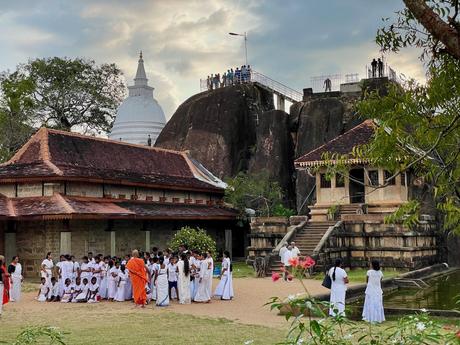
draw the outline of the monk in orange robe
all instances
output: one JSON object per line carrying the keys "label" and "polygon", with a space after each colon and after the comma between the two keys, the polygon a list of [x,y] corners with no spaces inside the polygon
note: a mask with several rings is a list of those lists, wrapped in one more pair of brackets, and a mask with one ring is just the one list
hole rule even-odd
{"label": "monk in orange robe", "polygon": [[147,298],[146,293],[147,273],[145,266],[144,260],[139,258],[139,253],[136,249],[132,253],[132,258],[127,262],[126,267],[129,271],[129,275],[131,280],[133,291],[133,295],[135,304],[144,307],[146,303]]}

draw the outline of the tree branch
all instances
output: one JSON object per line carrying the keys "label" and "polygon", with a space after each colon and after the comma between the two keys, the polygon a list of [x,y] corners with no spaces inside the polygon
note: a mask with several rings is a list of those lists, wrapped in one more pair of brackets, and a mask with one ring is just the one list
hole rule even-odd
{"label": "tree branch", "polygon": [[444,21],[428,6],[424,0],[403,0],[406,6],[418,21],[421,24],[429,31],[434,38],[442,42],[445,46],[448,52],[455,58],[460,59],[460,37],[457,29]]}

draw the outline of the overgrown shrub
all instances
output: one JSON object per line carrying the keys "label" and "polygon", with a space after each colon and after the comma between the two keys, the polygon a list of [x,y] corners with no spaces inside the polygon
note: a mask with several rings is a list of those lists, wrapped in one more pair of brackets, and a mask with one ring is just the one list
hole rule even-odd
{"label": "overgrown shrub", "polygon": [[207,251],[211,251],[214,255],[216,252],[216,243],[211,236],[210,236],[202,229],[199,228],[195,229],[187,226],[180,229],[174,236],[170,242],[168,246],[176,252],[181,244],[188,246],[189,249],[197,250],[201,252]]}

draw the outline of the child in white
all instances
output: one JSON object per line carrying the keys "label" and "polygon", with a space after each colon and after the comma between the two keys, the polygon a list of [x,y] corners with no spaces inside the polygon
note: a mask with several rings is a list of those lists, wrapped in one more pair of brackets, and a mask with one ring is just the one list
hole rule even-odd
{"label": "child in white", "polygon": [[118,270],[117,285],[117,291],[114,300],[119,302],[123,302],[125,301],[126,289],[126,284],[128,277],[128,275],[124,265],[121,265],[119,271]]}
{"label": "child in white", "polygon": [[97,282],[97,277],[93,276],[91,280],[91,282],[89,286],[88,297],[88,303],[95,303],[99,302],[100,297],[99,296],[99,285]]}
{"label": "child in white", "polygon": [[60,301],[60,297],[59,290],[60,292],[60,287],[56,278],[52,276],[51,280],[50,291],[48,295],[48,301],[51,302],[56,302]]}
{"label": "child in white", "polygon": [[61,300],[62,303],[66,303],[71,302],[73,296],[74,288],[71,283],[71,279],[67,277],[64,283],[63,294]]}
{"label": "child in white", "polygon": [[381,286],[381,281],[383,277],[383,273],[380,269],[380,265],[377,260],[373,260],[371,264],[372,269],[367,271],[367,286],[365,292],[365,299],[362,316],[364,321],[380,323],[385,321],[383,302],[383,292]]}
{"label": "child in white", "polygon": [[[178,287],[177,283],[178,279],[177,274],[178,270],[177,265],[175,262],[176,258],[171,256],[170,261],[167,265],[168,279],[168,285],[169,297],[170,299],[177,298],[179,293],[178,292]],[[172,292],[173,287],[174,289],[174,295]]]}
{"label": "child in white", "polygon": [[108,294],[108,300],[112,302],[115,297],[117,292],[118,270],[119,271],[118,267],[118,264],[114,266],[114,264],[112,260],[110,260],[109,263],[109,267]]}
{"label": "child in white", "polygon": [[36,299],[40,302],[44,302],[47,300],[50,289],[50,287],[48,283],[46,282],[46,278],[44,277],[41,278],[41,283],[40,285],[38,294]]}
{"label": "child in white", "polygon": [[[89,289],[88,279],[84,277],[83,281],[77,289],[77,287],[76,285],[75,290],[76,297],[71,301],[74,302],[79,302],[77,303],[87,302],[88,291]],[[79,291],[77,295],[77,290],[78,288],[79,290]]]}
{"label": "child in white", "polygon": [[347,287],[348,279],[346,271],[342,267],[342,263],[341,259],[336,259],[335,266],[330,269],[328,273],[332,280],[330,300],[331,306],[329,312],[329,316],[336,316],[336,313],[342,315],[344,314],[345,310],[345,299]]}

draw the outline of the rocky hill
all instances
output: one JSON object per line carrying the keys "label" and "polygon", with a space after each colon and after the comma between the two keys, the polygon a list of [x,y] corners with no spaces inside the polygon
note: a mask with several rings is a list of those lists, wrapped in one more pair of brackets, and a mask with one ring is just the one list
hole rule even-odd
{"label": "rocky hill", "polygon": [[314,183],[313,179],[304,173],[296,173],[293,164],[294,159],[335,137],[356,124],[352,106],[358,95],[344,95],[338,92],[323,94],[305,95],[304,101],[294,104],[288,113],[274,109],[273,98],[270,93],[252,84],[245,84],[204,92],[193,96],[180,105],[157,139],[156,146],[178,150],[190,150],[192,155],[220,178],[224,178],[236,175],[239,171],[258,172],[265,169],[273,179],[279,182],[283,189],[291,207],[307,205],[312,201],[304,202]]}

